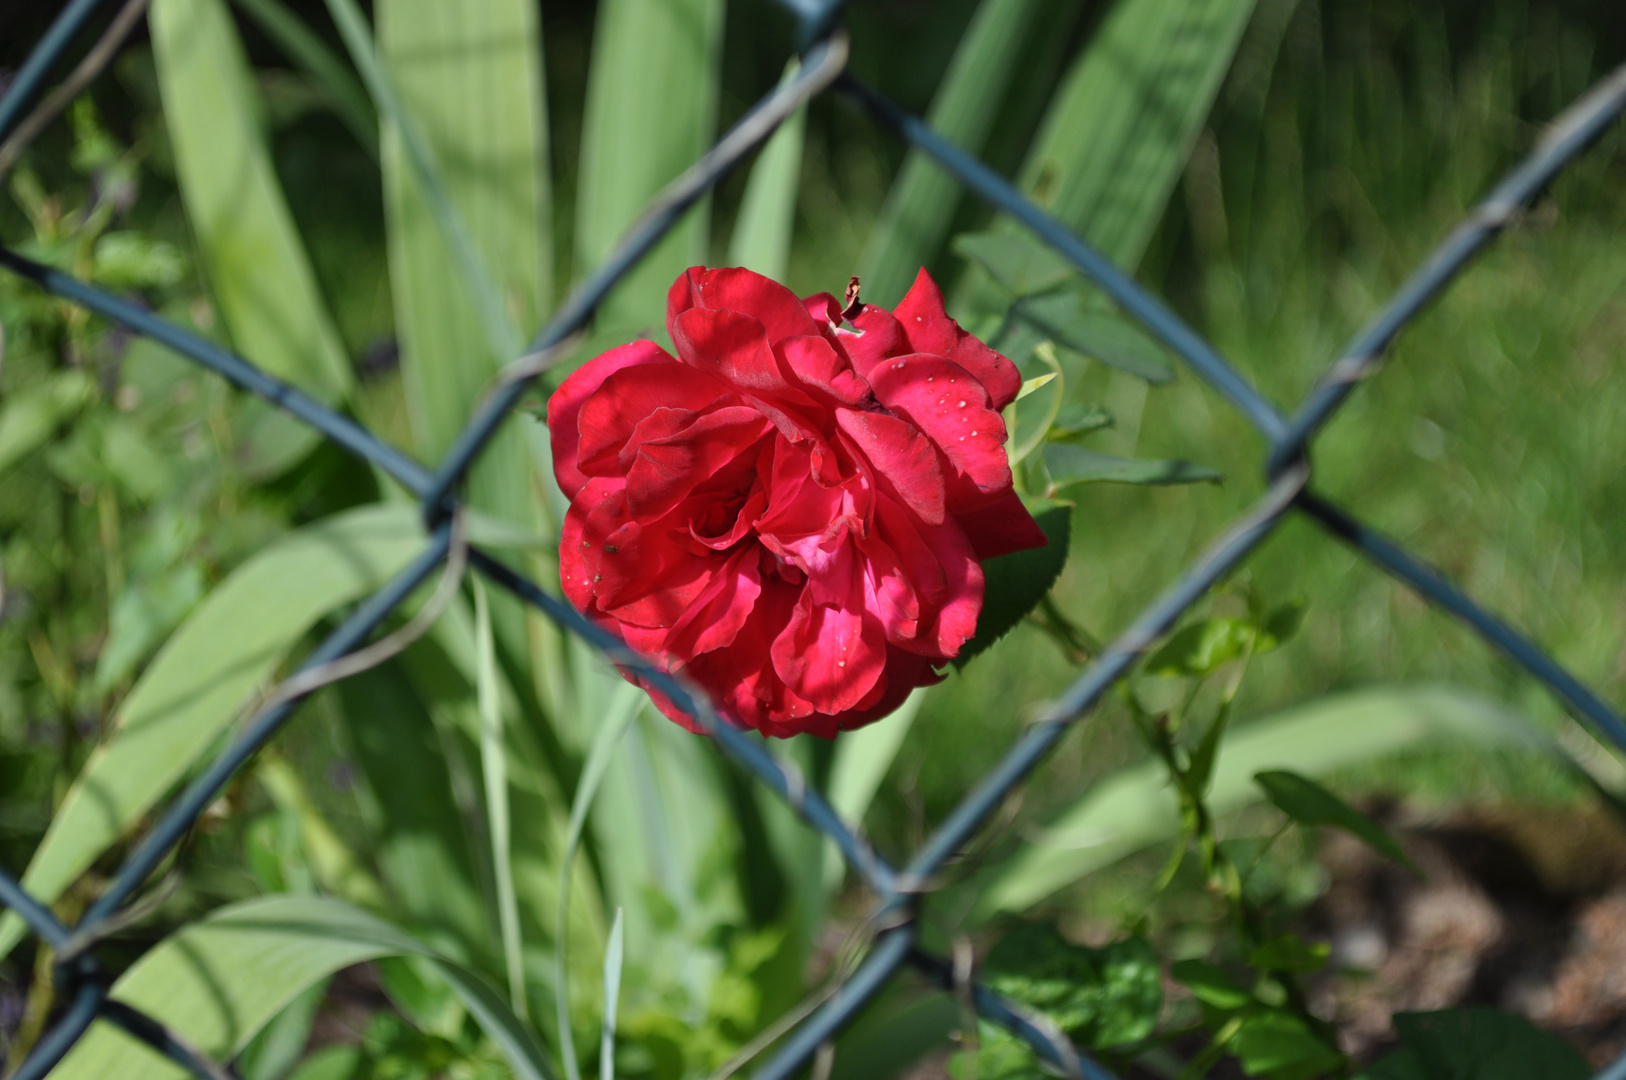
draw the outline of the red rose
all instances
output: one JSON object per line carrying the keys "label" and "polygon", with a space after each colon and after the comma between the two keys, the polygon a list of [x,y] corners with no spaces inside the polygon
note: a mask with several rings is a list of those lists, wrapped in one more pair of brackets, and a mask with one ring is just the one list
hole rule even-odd
{"label": "red rose", "polygon": [[[826,293],[801,301],[782,285],[747,270],[694,267],[669,291],[667,324],[678,357],[644,339],[606,352],[570,375],[550,400],[548,415],[556,479],[572,501],[562,533],[561,580],[570,602],[668,670],[681,673],[710,693],[726,716],[768,735],[834,734],[881,718],[936,673],[975,632],[985,587],[980,561],[1047,542],[1013,490],[1000,411],[1015,398],[1021,383],[1015,365],[958,327],[945,313],[941,292],[924,270],[895,313],[867,304],[844,326],[841,305]],[[657,693],[656,704],[681,725],[694,726]]]}

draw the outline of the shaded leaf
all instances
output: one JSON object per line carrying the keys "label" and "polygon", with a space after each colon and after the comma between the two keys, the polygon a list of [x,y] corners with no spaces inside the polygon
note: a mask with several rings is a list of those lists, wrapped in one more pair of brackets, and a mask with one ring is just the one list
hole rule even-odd
{"label": "shaded leaf", "polygon": [[1273,972],[1304,973],[1317,971],[1325,966],[1330,954],[1330,948],[1324,943],[1307,942],[1293,934],[1284,934],[1262,943],[1249,954],[1248,963],[1256,969]]}
{"label": "shaded leaf", "polygon": [[1036,502],[1028,508],[1050,542],[1047,546],[997,557],[984,563],[985,595],[975,635],[963,645],[952,663],[959,669],[1014,628],[1047,594],[1061,573],[1068,555],[1072,505],[1064,503]]}
{"label": "shaded leaf", "polygon": [[1394,1024],[1403,1044],[1402,1049],[1360,1072],[1358,1080],[1581,1080],[1593,1073],[1579,1053],[1564,1040],[1537,1027],[1521,1016],[1480,1005],[1432,1012],[1395,1014]]}
{"label": "shaded leaf", "polygon": [[1188,462],[1175,460],[1124,459],[1067,443],[1052,444],[1043,448],[1044,461],[1052,479],[1051,495],[1061,494],[1074,487],[1091,483],[1121,483],[1143,485],[1175,485],[1202,482],[1220,482],[1224,476],[1213,469]]}
{"label": "shaded leaf", "polygon": [[1233,1011],[1243,1008],[1253,1000],[1251,992],[1237,984],[1223,969],[1209,962],[1196,959],[1177,961],[1171,967],[1171,974],[1174,979],[1186,986],[1199,1001],[1223,1011]]}
{"label": "shaded leaf", "polygon": [[989,987],[1045,1015],[1070,1038],[1093,1050],[1142,1041],[1154,1031],[1163,1001],[1160,963],[1154,946],[1143,937],[1130,937],[1099,949],[1074,945],[1048,925],[1028,924],[1008,934],[991,950],[982,968]]}
{"label": "shaded leaf", "polygon": [[1054,289],[1072,279],[1078,272],[1071,264],[1049,248],[1024,233],[990,232],[960,234],[952,244],[957,253],[978,263],[1006,290],[1019,298]]}
{"label": "shaded leaf", "polygon": [[1088,306],[1081,295],[1071,290],[1025,299],[1015,309],[1017,316],[1060,344],[1109,366],[1137,376],[1153,384],[1168,383],[1176,377],[1173,365],[1164,347],[1137,324],[1126,318]]}
{"label": "shaded leaf", "polygon": [[[1034,37],[1034,20],[1047,6],[1040,0],[982,0],[965,32],[934,95],[925,119],[933,129],[969,152],[979,154],[1000,115],[1007,85],[1020,73],[1023,50]],[[911,285],[919,268],[932,262],[948,232],[964,191],[959,182],[919,151],[911,150],[885,200],[866,248],[862,272],[866,293],[884,306],[893,307]],[[1069,25],[1076,14],[1066,5],[1052,6],[1058,22]]]}
{"label": "shaded leaf", "polygon": [[1112,413],[1098,405],[1080,402],[1065,403],[1046,436],[1051,441],[1071,441],[1079,439],[1095,431],[1109,427],[1115,422]]}
{"label": "shaded leaf", "polygon": [[1340,828],[1361,840],[1380,853],[1418,872],[1416,867],[1393,836],[1366,815],[1314,781],[1288,770],[1270,770],[1257,773],[1254,778],[1272,803],[1299,824],[1309,826],[1325,825]]}

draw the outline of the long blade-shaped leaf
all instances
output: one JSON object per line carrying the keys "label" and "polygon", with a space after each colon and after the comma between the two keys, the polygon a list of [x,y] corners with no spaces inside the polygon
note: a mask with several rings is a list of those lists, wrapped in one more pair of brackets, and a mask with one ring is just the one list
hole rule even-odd
{"label": "long blade-shaped leaf", "polygon": [[[788,263],[794,224],[806,123],[806,106],[792,114],[769,139],[752,168],[730,243],[728,263],[743,266],[776,280],[783,280]],[[793,60],[785,72],[784,81],[793,78],[799,66]]]}
{"label": "long blade-shaped leaf", "polygon": [[[724,0],[607,0],[598,8],[582,140],[576,237],[577,264],[582,272],[597,266],[658,191],[692,164],[708,146],[715,126]],[[705,261],[709,199],[700,203],[628,276],[599,312],[604,325],[663,329],[665,292],[686,267]]]}
{"label": "long blade-shaped leaf", "polygon": [[1133,268],[1140,260],[1210,108],[1256,0],[1125,0],[1116,4],[1065,81],[1044,120],[1019,177],[1023,187],[1062,222],[1077,231],[1122,267]]}
{"label": "long blade-shaped leaf", "polygon": [[[22,881],[37,898],[50,902],[144,814],[195,763],[272,672],[285,651],[323,615],[374,590],[422,550],[424,539],[412,507],[374,507],[346,512],[289,535],[233,572],[182,625],[146,670],[118,710],[112,736],[94,752],[58,810]],[[9,912],[0,927],[0,955],[7,953],[20,937],[21,923]]]}
{"label": "long blade-shaped leaf", "polygon": [[[1215,765],[1208,804],[1218,814],[1233,810],[1263,797],[1253,778],[1263,770],[1288,768],[1311,778],[1434,743],[1452,740],[1526,748],[1562,756],[1562,752],[1525,718],[1497,703],[1449,686],[1384,687],[1329,697],[1235,729],[1226,737]],[[1042,838],[985,877],[977,914],[1020,911],[1066,885],[1137,850],[1179,834],[1178,803],[1161,762],[1149,761],[1123,770],[1094,784],[1088,794],[1054,820]]]}
{"label": "long blade-shaped leaf", "polygon": [[[1007,85],[1019,69],[1032,25],[1043,0],[983,0],[959,45],[928,112],[927,121],[938,131],[972,153],[980,152],[999,113]],[[865,294],[887,306],[895,303],[911,285],[918,269],[929,261],[943,243],[961,197],[960,184],[917,151],[909,154],[876,222],[863,262]]]}
{"label": "long blade-shaped leaf", "polygon": [[265,140],[258,99],[240,40],[222,0],[154,0],[149,19],[168,134],[173,145],[181,193],[214,294],[235,345],[261,367],[330,403],[346,396],[354,379],[341,341],[326,308],[273,167]]}
{"label": "long blade-shaped leaf", "polygon": [[[532,1032],[504,1005],[500,994],[473,972],[443,957],[395,926],[339,901],[305,897],[272,897],[230,906],[172,936],[141,958],[113,987],[113,997],[148,1014],[215,1060],[230,1060],[262,1026],[302,990],[345,967],[386,956],[424,956],[462,1000],[521,1080],[552,1080],[545,1053]],[[94,1080],[115,1075],[128,1080],[180,1080],[188,1073],[109,1024],[95,1026],[52,1074],[60,1080]]]}
{"label": "long blade-shaped leaf", "polygon": [[503,740],[503,714],[499,698],[496,658],[488,600],[482,581],[474,580],[476,607],[476,664],[477,698],[481,721],[480,738],[482,775],[486,796],[487,825],[491,841],[500,931],[511,1005],[523,1019],[528,1013],[525,1000],[522,942],[512,864],[508,769]]}
{"label": "long blade-shaped leaf", "polygon": [[[439,458],[465,422],[499,368],[515,359],[518,343],[539,323],[551,293],[552,260],[543,75],[537,5],[527,0],[382,0],[376,5],[378,50],[389,76],[373,87],[384,123],[383,168],[391,277],[408,410],[420,454]],[[541,524],[531,452],[520,426],[537,423],[523,416],[508,422],[469,474],[469,504],[535,533]],[[492,615],[499,645],[512,657],[526,654],[525,616],[515,600],[493,596]],[[336,15],[355,10],[350,0],[330,0]]]}
{"label": "long blade-shaped leaf", "polygon": [[280,0],[234,0],[283,51],[310,76],[326,95],[337,116],[351,131],[361,146],[376,159],[378,154],[378,127],[376,114],[364,88],[355,75],[315,32]]}

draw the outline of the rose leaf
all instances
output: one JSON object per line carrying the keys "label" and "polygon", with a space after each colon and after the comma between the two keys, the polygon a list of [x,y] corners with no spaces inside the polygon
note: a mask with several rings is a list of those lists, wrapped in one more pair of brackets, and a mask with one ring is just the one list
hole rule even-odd
{"label": "rose leaf", "polygon": [[963,645],[952,662],[958,669],[1007,633],[1043,599],[1058,578],[1067,558],[1070,536],[1071,504],[1043,501],[1030,504],[1029,510],[1049,541],[1047,546],[993,558],[984,563],[985,596],[975,635]]}

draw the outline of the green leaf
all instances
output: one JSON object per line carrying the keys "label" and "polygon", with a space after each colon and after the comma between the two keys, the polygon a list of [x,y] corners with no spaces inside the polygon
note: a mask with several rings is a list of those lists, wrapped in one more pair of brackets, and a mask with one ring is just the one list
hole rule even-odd
{"label": "green leaf", "polygon": [[1272,972],[1305,973],[1317,971],[1325,966],[1330,954],[1330,948],[1324,943],[1309,943],[1293,934],[1284,934],[1262,943],[1249,954],[1248,963],[1258,970]]}
{"label": "green leaf", "polygon": [[1538,1028],[1520,1016],[1480,1005],[1434,1012],[1396,1014],[1393,1021],[1404,1047],[1361,1072],[1356,1080],[1544,1080],[1584,1080],[1593,1072],[1579,1053],[1563,1039]]}
{"label": "green leaf", "polygon": [[1207,115],[1254,6],[1254,0],[1124,0],[1114,4],[1060,88],[1042,123],[1020,174],[1019,185],[1065,225],[1082,235],[1121,268],[1138,264]]}
{"label": "green leaf", "polygon": [[[925,117],[934,130],[973,154],[980,153],[995,125],[1009,82],[1020,73],[1023,49],[1032,38],[1034,18],[1046,6],[1039,0],[982,0],[955,52]],[[862,259],[864,289],[875,300],[891,307],[904,295],[921,267],[933,260],[946,236],[963,193],[959,183],[918,150],[910,150],[883,206]]]}
{"label": "green leaf", "polygon": [[0,405],[0,476],[45,444],[62,424],[77,414],[94,397],[95,385],[91,377],[82,371],[70,369],[55,374],[6,397]]}
{"label": "green leaf", "polygon": [[[1444,741],[1527,749],[1569,762],[1563,751],[1521,715],[1480,696],[1449,686],[1401,685],[1329,696],[1234,729],[1223,743],[1215,767],[1208,803],[1220,815],[1258,801],[1261,791],[1251,778],[1260,771],[1290,767],[1304,776],[1317,776]],[[1161,760],[1148,759],[1095,783],[1090,792],[1053,820],[1049,828],[1005,862],[991,867],[975,880],[980,899],[975,914],[985,918],[1001,911],[1019,912],[1061,888],[1129,854],[1179,835],[1179,804]]]}
{"label": "green leaf", "polygon": [[[745,267],[777,281],[782,280],[788,266],[796,209],[806,124],[806,109],[804,105],[783,122],[766,143],[752,167],[730,241],[728,260],[730,264]],[[793,79],[800,66],[794,60],[787,66],[782,83]]]}
{"label": "green leaf", "polygon": [[328,46],[326,42],[280,0],[233,0],[259,27],[321,90],[334,112],[375,160],[379,154],[379,136],[377,116],[365,89],[354,73]]}
{"label": "green leaf", "polygon": [[[607,0],[598,7],[583,124],[576,222],[577,271],[583,275],[599,266],[651,199],[668,183],[689,167],[709,145],[716,123],[724,6],[722,0]],[[599,310],[605,324],[650,328],[664,336],[665,294],[686,267],[706,262],[709,204],[708,198],[693,209],[634,269]]]}
{"label": "green leaf", "polygon": [[153,0],[149,21],[168,135],[173,148],[181,194],[215,300],[236,347],[257,366],[331,404],[347,396],[354,375],[324,302],[273,167],[261,122],[260,107],[243,47],[222,0]]}
{"label": "green leaf", "polygon": [[[233,572],[204,601],[168,641],[116,712],[111,736],[93,752],[58,809],[23,878],[24,886],[44,902],[51,902],[108,847],[124,835],[224,732],[257,687],[263,686],[287,650],[324,614],[373,592],[423,548],[425,542],[414,508],[405,505],[351,510],[289,534]],[[20,936],[21,922],[9,912],[0,924],[0,956],[9,952]]]}
{"label": "green leaf", "polygon": [[1155,949],[1146,938],[1131,937],[1097,949],[1072,944],[1048,925],[1030,924],[1007,934],[990,952],[982,968],[989,987],[1043,1014],[1071,1038],[1092,1050],[1135,1043],[1149,1036],[1155,1027],[1163,1002],[1160,963]]}
{"label": "green leaf", "polygon": [[1051,372],[1037,377],[1025,380],[1020,389],[1016,399],[1019,401],[1059,377],[1057,372]]}
{"label": "green leaf", "polygon": [[[545,1053],[533,1034],[507,1009],[498,993],[477,974],[442,956],[400,929],[337,900],[271,896],[223,908],[169,938],[147,953],[114,984],[113,996],[151,1015],[214,1060],[230,1060],[263,1025],[306,988],[345,967],[386,956],[424,956],[460,997],[520,1080],[552,1080]],[[183,1078],[186,1072],[113,1026],[98,1023],[52,1073],[59,1080],[88,1080],[115,1075],[132,1080]]]}
{"label": "green leaf", "polygon": [[1146,674],[1162,676],[1205,676],[1242,655],[1255,633],[1254,628],[1242,620],[1216,617],[1202,620],[1184,627],[1169,639],[1146,663]]}
{"label": "green leaf", "polygon": [[164,241],[152,239],[133,232],[109,232],[98,238],[95,247],[92,276],[99,283],[113,289],[124,290],[140,288],[169,287],[178,283],[186,273],[186,261],[177,249]]}
{"label": "green leaf", "polygon": [[618,908],[611,930],[604,960],[604,998],[600,1061],[600,1080],[614,1080],[614,1056],[620,988],[624,955],[624,923],[622,910]]}
{"label": "green leaf", "polygon": [[1223,969],[1209,962],[1196,959],[1189,959],[1175,962],[1170,969],[1173,978],[1187,987],[1198,1000],[1216,1009],[1226,1012],[1242,1009],[1253,1000],[1252,994],[1233,980]]}
{"label": "green leaf", "polygon": [[980,264],[1002,287],[1017,297],[1024,297],[1054,289],[1075,277],[1078,271],[1057,253],[1024,233],[990,232],[960,234],[952,244],[957,253]]}
{"label": "green leaf", "polygon": [[1049,441],[1075,441],[1095,431],[1110,427],[1114,422],[1114,417],[1109,411],[1098,405],[1080,402],[1065,403],[1046,435]]}
{"label": "green leaf", "polygon": [[1271,610],[1266,616],[1256,638],[1254,648],[1255,654],[1266,652],[1279,647],[1297,634],[1302,624],[1306,609],[1304,598],[1296,598]]}
{"label": "green leaf", "polygon": [[1270,770],[1257,773],[1254,778],[1271,803],[1301,825],[1310,826],[1324,825],[1340,828],[1361,840],[1378,852],[1406,866],[1416,872],[1420,872],[1392,835],[1367,816],[1322,786],[1303,776],[1287,770]]}
{"label": "green leaf", "polygon": [[1328,1075],[1342,1065],[1345,1059],[1335,1048],[1329,1046],[1313,1031],[1305,1020],[1285,1010],[1267,1008],[1246,1015],[1229,1045],[1249,1075],[1274,1080],[1309,1080]]}
{"label": "green leaf", "polygon": [[963,644],[953,662],[958,669],[992,645],[1018,624],[1047,594],[1061,573],[1068,557],[1072,504],[1037,502],[1028,508],[1050,542],[1047,546],[997,557],[984,562],[985,596],[975,636]]}
{"label": "green leaf", "polygon": [[[382,121],[386,236],[408,418],[416,447],[424,459],[439,459],[466,422],[500,368],[514,360],[550,305],[553,256],[545,99],[538,6],[525,0],[381,0],[375,5],[377,51],[372,50],[353,0],[328,0],[355,61],[372,90]],[[535,458],[529,435],[541,427],[535,419],[521,415],[504,424],[469,473],[468,504],[525,532],[543,532],[543,509],[535,491],[551,465]],[[498,647],[509,656],[525,656],[529,646],[524,611],[513,597],[492,596],[491,611]]]}
{"label": "green leaf", "polygon": [[1085,300],[1075,291],[1063,291],[1025,299],[1014,308],[1016,315],[1059,344],[1109,366],[1139,377],[1153,384],[1169,383],[1175,378],[1174,368],[1163,346],[1137,324],[1125,318],[1087,306]]}
{"label": "green leaf", "polygon": [[1222,481],[1222,474],[1207,467],[1176,460],[1124,459],[1067,443],[1046,445],[1042,455],[1052,478],[1051,492],[1053,496],[1084,484],[1105,482],[1144,485],[1171,485]]}
{"label": "green leaf", "polygon": [[126,677],[193,609],[203,597],[205,588],[201,570],[197,564],[188,561],[155,578],[131,583],[115,604],[111,615],[108,635],[99,655],[93,683],[99,692],[105,693]]}

